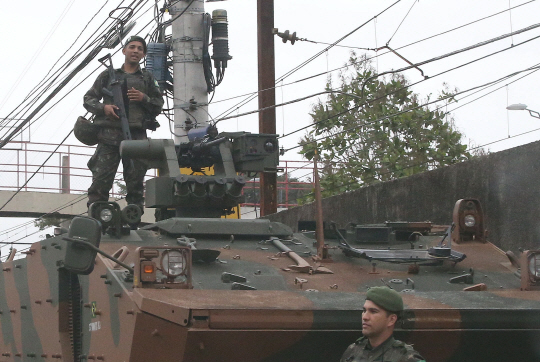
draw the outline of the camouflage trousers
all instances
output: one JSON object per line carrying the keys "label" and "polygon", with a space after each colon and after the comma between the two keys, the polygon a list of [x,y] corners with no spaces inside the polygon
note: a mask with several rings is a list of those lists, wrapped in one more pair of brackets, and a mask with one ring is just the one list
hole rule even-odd
{"label": "camouflage trousers", "polygon": [[97,201],[109,201],[109,193],[113,185],[114,179],[121,160],[123,165],[123,173],[127,191],[126,200],[128,204],[137,204],[143,211],[144,199],[144,189],[143,182],[147,169],[146,165],[137,160],[133,160],[133,166],[132,168],[130,160],[122,160],[119,151],[119,146],[101,143],[99,143],[94,154],[88,162],[88,167],[92,173],[92,184],[88,190],[88,205]]}

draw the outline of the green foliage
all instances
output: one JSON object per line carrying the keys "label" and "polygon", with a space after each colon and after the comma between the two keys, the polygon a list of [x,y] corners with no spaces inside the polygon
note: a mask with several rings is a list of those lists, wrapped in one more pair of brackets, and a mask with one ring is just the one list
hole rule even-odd
{"label": "green foliage", "polygon": [[53,226],[58,227],[60,226],[60,223],[66,220],[66,217],[62,218],[53,214],[54,215],[45,216],[38,219],[34,220],[34,226],[39,228],[39,230],[44,230],[48,228]]}
{"label": "green foliage", "polygon": [[[471,154],[466,151],[467,146],[461,143],[462,134],[453,128],[453,118],[441,110],[422,105],[430,100],[422,100],[408,88],[409,82],[402,74],[395,74],[388,78],[373,78],[377,73],[365,56],[357,57],[355,53],[351,53],[352,69],[339,75],[340,85],[337,90],[332,90],[331,80],[327,84],[327,90],[331,92],[326,103],[320,102],[314,105],[310,114],[315,125],[313,130],[308,132],[300,142],[302,146],[300,153],[309,160],[313,159],[317,147],[322,168],[320,172],[323,197],[352,190],[362,186],[403,177],[471,159]],[[438,97],[448,104],[456,101],[453,97],[457,90],[450,90],[446,84]]]}
{"label": "green foliage", "polygon": [[115,181],[115,185],[119,188],[118,189],[116,192],[117,194],[125,196],[127,195],[127,189],[126,184],[120,181]]}

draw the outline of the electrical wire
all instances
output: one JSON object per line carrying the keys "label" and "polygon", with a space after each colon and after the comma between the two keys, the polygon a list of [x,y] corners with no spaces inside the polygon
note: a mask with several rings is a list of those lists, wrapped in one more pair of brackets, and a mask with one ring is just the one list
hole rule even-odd
{"label": "electrical wire", "polygon": [[[59,144],[57,148],[41,166],[36,171],[18,191],[17,189],[17,191],[0,209],[0,210],[4,208],[16,195],[17,193],[21,191],[21,190],[32,178],[44,165],[56,151],[65,141],[69,136],[72,133],[70,132],[62,142],[62,143]],[[53,104],[53,106],[49,108],[49,110],[53,107],[55,106]],[[10,242],[7,244],[11,244],[14,242]],[[85,78],[85,79],[89,77],[90,75]],[[59,101],[54,104],[56,105]],[[44,115],[43,113],[40,117]],[[36,121],[37,119],[33,120]],[[79,84],[80,86],[80,83]]]}
{"label": "electrical wire", "polygon": [[[478,149],[500,142],[517,137],[518,137],[535,132],[540,131],[540,127],[535,129],[531,130],[520,133],[513,136],[503,138],[493,141],[487,143],[482,145],[467,149],[466,151],[470,151]],[[382,172],[378,175],[384,175],[389,174],[392,172],[400,171],[404,171],[408,169],[416,167],[423,166],[432,162],[437,161],[436,159],[432,159],[419,163],[413,164],[398,170]],[[363,186],[362,184],[359,184],[357,180],[355,180],[338,186],[333,188],[329,188],[321,191],[330,192],[346,187],[354,185]],[[295,199],[289,201],[297,201],[300,199],[311,196],[314,196],[314,192],[311,192]],[[375,175],[369,178],[375,180],[376,180]],[[302,176],[304,177],[308,175]],[[348,192],[353,190],[349,190]]]}
{"label": "electrical wire", "polygon": [[[97,55],[97,52],[101,49],[101,45],[96,48],[94,48],[81,64],[65,78],[60,83],[55,89],[38,107],[38,109],[34,110],[28,117],[17,126],[13,132],[0,143],[0,148],[2,147],[13,137],[20,131],[22,126],[26,123],[39,112],[44,105],[58,93],[59,89],[63,88],[73,77],[77,73],[88,64],[89,57]],[[130,14],[136,14],[138,10],[130,12]],[[36,96],[34,99],[34,103],[36,103],[38,98]],[[127,19],[122,19],[123,23],[127,21]],[[101,37],[101,41],[103,42],[105,38]],[[142,0],[138,4],[138,5],[144,2]],[[133,5],[136,2],[132,2]],[[32,103],[29,105],[32,106]]]}
{"label": "electrical wire", "polygon": [[[283,80],[287,78],[314,60],[348,37],[356,32],[375,19],[379,16],[383,14],[390,9],[402,0],[397,0],[392,4],[379,13],[356,28],[350,32],[346,34],[324,49],[325,50],[320,51],[308,59],[292,69],[277,79],[275,80],[276,84]],[[248,103],[257,96],[252,96],[238,103],[222,113],[216,118],[220,118],[222,116],[227,116],[236,110],[237,107],[240,107]]]}
{"label": "electrical wire", "polygon": [[[443,35],[448,33],[465,27],[501,14],[524,5],[532,3],[537,0],[531,0],[525,3],[517,5],[509,9],[504,10],[487,16],[465,24],[459,26],[423,39],[419,40],[397,48],[394,50],[399,50],[407,47],[438,36]],[[256,97],[259,92],[253,92],[253,95],[247,99],[243,101],[238,103],[224,112],[218,116],[218,118],[225,114],[228,115],[236,109],[243,106]],[[390,51],[380,54],[378,54],[371,58],[376,58],[383,55],[390,53]],[[350,65],[346,65],[330,71],[331,72],[340,70]],[[322,75],[329,73],[330,72],[324,72],[317,75],[317,76]],[[325,52],[328,48],[319,53],[319,55]],[[277,83],[282,79],[280,78],[275,82]],[[267,90],[273,89],[272,87]],[[395,5],[395,3],[392,5],[391,6]],[[376,19],[377,15],[374,19]]]}
{"label": "electrical wire", "polygon": [[[540,70],[540,63],[535,66],[530,68],[534,69],[526,74],[516,79],[481,96],[476,98],[449,111],[445,112],[445,114],[449,114],[457,109],[469,104],[497,91],[510,84],[512,84]],[[466,151],[467,152],[473,151],[496,143],[504,141],[508,139],[528,134],[540,130],[539,128],[527,131],[511,136],[506,137],[493,141],[489,142],[480,146],[472,147],[474,148],[469,147]],[[301,176],[295,177],[299,179],[308,176],[312,174],[312,172]],[[426,163],[421,163],[412,165],[411,167],[416,167],[424,165]],[[472,95],[483,90],[483,89],[466,96],[467,97]],[[340,162],[332,162],[337,165]],[[437,161],[435,160],[430,160],[429,162]],[[435,110],[442,108],[441,106]],[[464,99],[464,97],[457,101]]]}
{"label": "electrical wire", "polygon": [[33,55],[30,60],[12,86],[8,91],[7,95],[0,103],[0,110],[6,102],[17,88],[24,77],[32,66],[43,50],[45,46],[48,42],[59,26],[69,11],[75,0],[71,0],[71,2],[65,7],[60,16],[56,21],[52,28],[46,36],[36,52]]}
{"label": "electrical wire", "polygon": [[295,99],[290,101],[266,107],[251,111],[235,115],[220,118],[215,121],[216,124],[221,121],[240,117],[256,113],[262,112],[269,109],[273,109],[279,107],[295,103],[323,94],[327,94],[334,91],[322,91],[324,92],[320,92],[300,98]]}
{"label": "electrical wire", "polygon": [[[163,27],[167,26],[171,24],[186,12],[190,6],[194,3],[195,0],[191,0],[190,2],[184,9],[180,14],[171,19],[167,20],[167,21],[162,23],[160,26]],[[178,2],[177,0],[174,4],[177,2]],[[172,5],[169,6],[172,7]]]}
{"label": "electrical wire", "polygon": [[54,98],[73,78],[77,74],[89,64],[98,54],[101,48],[96,48],[88,54],[86,58],[43,100],[22,122],[21,120],[12,132],[0,141],[0,148],[4,147],[8,142],[16,136],[27,123],[31,121],[33,117],[37,115],[45,106],[48,102]]}
{"label": "electrical wire", "polygon": [[[16,226],[6,230],[0,231],[0,235],[8,235],[16,230],[24,228],[26,229],[27,226],[35,225],[38,220],[44,220],[48,215],[53,215],[59,211],[72,206],[83,201],[87,198],[87,194],[82,194],[73,201],[59,206],[52,210],[44,214],[39,217],[32,220]],[[4,241],[3,244],[11,244],[13,241],[8,242]],[[9,235],[5,240],[9,240]],[[12,235],[16,235],[20,233],[15,233]],[[0,246],[0,250],[1,248],[4,246]]]}
{"label": "electrical wire", "polygon": [[[389,74],[399,73],[413,68],[417,68],[423,65],[436,61],[440,60],[480,47],[484,46],[497,41],[505,39],[514,35],[520,34],[540,27],[540,23],[538,23],[528,27],[484,41],[464,48],[429,59],[412,65],[395,70],[392,70],[376,74],[376,75],[366,79],[363,85],[362,90],[363,95],[364,88],[367,83],[379,77]],[[509,48],[513,48],[513,44],[512,46]]]}
{"label": "electrical wire", "polygon": [[[98,27],[94,32],[92,36],[96,39],[89,38],[91,39],[86,40],[84,44],[89,44],[83,50],[84,45],[80,47],[76,54],[69,59],[63,66],[63,68],[72,63],[77,57],[81,55],[83,51],[88,49],[92,46],[96,44],[98,40],[102,37],[106,37],[107,38],[106,34],[110,33],[111,29],[107,29],[99,33],[98,31],[103,27],[107,20],[104,20]],[[73,47],[82,34],[93,20],[101,11],[109,0],[107,0],[105,3],[94,15],[79,34],[75,40],[59,59],[55,63],[47,73],[44,78],[34,89],[30,94],[40,85],[44,83],[43,82],[58,63],[60,59],[66,55],[69,50]],[[116,9],[120,8],[124,0],[120,4]],[[28,95],[25,99],[28,99]],[[59,71],[62,69],[60,67]]]}
{"label": "electrical wire", "polygon": [[388,46],[391,41],[396,34],[403,23],[408,16],[415,5],[419,0],[413,0],[413,4],[412,5],[402,20],[393,34],[387,42],[386,45]]}
{"label": "electrical wire", "polygon": [[[396,48],[395,50],[400,50],[434,38],[455,31],[496,16],[525,5],[532,3],[537,0],[530,0],[530,1],[517,5],[513,7],[481,18],[473,21],[436,34],[404,45]],[[342,70],[354,64],[355,63],[347,63],[345,65],[323,72],[295,81],[283,85],[279,85],[258,91],[250,92],[220,100],[214,101],[214,104],[247,96],[258,95],[256,94],[275,89],[279,87],[300,83],[300,82],[312,79],[316,77]],[[392,52],[389,51],[367,58],[367,60],[371,60]],[[371,48],[359,48],[357,49],[370,50],[376,50]],[[323,44],[330,45],[332,43],[315,42]],[[344,46],[342,47],[357,48],[352,46]],[[336,44],[335,46],[341,46]]]}
{"label": "electrical wire", "polygon": [[38,167],[38,168],[26,181],[1,207],[0,208],[1,211],[8,203],[12,201],[14,197],[18,194],[39,171],[44,165],[56,152],[60,147],[67,139],[72,133],[73,131],[72,129],[68,134],[56,148],[48,157],[44,162],[43,164]]}
{"label": "electrical wire", "polygon": [[[318,121],[306,126],[299,128],[284,135],[278,138],[283,138],[318,124],[355,110],[379,100],[386,98],[388,96],[421,83],[428,80],[427,79],[423,79],[416,82],[403,87],[393,91],[350,108],[345,110],[325,119]],[[522,42],[480,57],[468,62],[459,65],[436,74],[428,78],[431,79],[454,70],[456,70],[466,66],[508,50],[516,48],[516,47],[527,43],[533,40],[540,38],[539,36],[526,40]]]}
{"label": "electrical wire", "polygon": [[[11,114],[23,105],[25,101],[27,101],[29,97],[39,89],[39,84],[38,86],[34,88],[34,90],[29,93],[29,94],[21,104],[15,108],[15,110],[11,112]],[[60,72],[62,69],[66,69],[67,65],[71,64],[71,62],[79,55],[72,57],[66,64],[64,67],[59,70]],[[48,89],[44,89],[41,94],[43,94],[44,91]],[[77,53],[80,54],[81,54],[81,52]],[[87,49],[89,48],[88,46]],[[51,70],[53,69],[52,67]],[[58,73],[57,71],[56,73]],[[41,83],[43,83],[42,81]]]}
{"label": "electrical wire", "polygon": [[540,68],[537,68],[520,77],[515,80],[495,89],[489,92],[466,103],[460,105],[454,108],[447,112],[446,111],[447,114],[455,111],[456,110],[476,101],[485,97],[503,88],[520,80],[540,70]]}
{"label": "electrical wire", "polygon": [[[387,116],[381,117],[375,120],[368,123],[363,123],[354,126],[331,134],[326,136],[321,137],[317,139],[306,142],[307,143],[315,143],[328,138],[333,137],[342,133],[348,132],[363,126],[374,123],[378,123],[382,121],[405,113],[428,106],[432,104],[440,102],[447,99],[454,98],[458,95],[462,94],[467,93],[476,89],[484,87],[491,84],[499,82],[502,80],[507,79],[523,72],[526,72],[540,67],[540,65],[536,65],[520,71],[515,72],[491,82],[486,83],[482,85],[473,87],[466,90],[442,97],[438,99],[421,104],[417,106],[406,109]],[[285,152],[304,146],[302,144],[290,148],[285,150]]]}
{"label": "electrical wire", "polygon": [[[92,36],[96,38],[94,40],[90,39],[85,42],[86,43],[91,43],[85,48],[88,49],[94,45],[100,40],[111,37],[109,36],[105,35],[110,33],[113,28],[106,29],[106,31],[103,31],[101,34],[97,31],[105,24],[105,20],[98,28]],[[56,73],[58,73],[58,71],[62,71],[62,69],[66,69],[67,65],[71,64],[78,56],[82,54],[82,46],[77,53],[69,60],[65,63],[63,67],[59,69]],[[87,24],[85,27],[86,28],[92,20],[101,10],[101,8]],[[38,86],[34,88],[34,91],[39,88],[39,84],[43,84],[43,81],[38,84]],[[76,41],[70,46],[68,50],[72,48]],[[53,68],[54,70],[54,64],[51,70],[47,73],[48,75]],[[28,96],[24,99],[26,100],[30,97]],[[30,95],[34,94],[31,90]],[[82,31],[79,35],[78,39],[82,33]],[[63,54],[66,55],[67,51]],[[55,64],[59,63],[57,61]],[[123,0],[122,3],[124,2]],[[118,6],[117,9],[119,8]],[[83,31],[84,33],[84,28]]]}
{"label": "electrical wire", "polygon": [[[218,119],[215,123],[225,120],[260,112],[265,110],[298,102],[322,94],[335,92],[337,91],[329,91],[321,92],[280,104],[275,105],[236,115]],[[536,39],[540,37],[535,37],[518,44],[495,52],[466,63],[461,65],[439,73],[430,78],[433,78],[440,75],[473,63],[474,62],[481,60],[507,50],[513,49],[515,47]],[[385,98],[389,95],[396,93],[402,90],[414,86],[428,79],[424,79],[422,80],[381,96],[377,98],[348,109],[333,116],[331,118],[334,118],[340,115],[347,113],[352,110],[359,108],[380,99]],[[298,129],[278,138],[282,138],[298,132],[299,131],[313,126],[321,122],[329,120],[330,118],[328,118]]]}

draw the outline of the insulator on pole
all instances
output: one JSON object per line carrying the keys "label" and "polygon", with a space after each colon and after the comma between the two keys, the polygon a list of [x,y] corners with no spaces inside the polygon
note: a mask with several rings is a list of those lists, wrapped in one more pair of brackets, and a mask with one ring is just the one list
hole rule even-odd
{"label": "insulator on pole", "polygon": [[228,29],[227,10],[214,10],[212,13],[212,40],[214,53],[212,57],[214,60],[214,65],[217,69],[218,67],[227,68],[227,61],[233,58],[229,55],[228,34]]}

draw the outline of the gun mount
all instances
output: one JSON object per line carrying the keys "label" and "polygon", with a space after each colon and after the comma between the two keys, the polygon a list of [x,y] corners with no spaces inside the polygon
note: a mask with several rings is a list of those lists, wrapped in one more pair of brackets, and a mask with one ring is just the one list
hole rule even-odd
{"label": "gun mount", "polygon": [[[279,149],[276,134],[252,134],[247,132],[225,133],[218,134],[215,127],[210,126],[206,128],[192,130],[188,133],[189,141],[176,146],[171,140],[153,140],[123,141],[120,148],[121,157],[136,158],[144,162],[151,168],[158,168],[159,176],[146,182],[146,207],[159,209],[161,214],[170,214],[169,210],[174,210],[174,216],[181,217],[214,218],[231,213],[233,208],[244,200],[242,190],[246,182],[246,178],[252,177],[259,172],[276,172],[279,159]],[[213,175],[205,175],[203,168],[213,168]],[[189,174],[181,173],[180,168],[191,170]]]}

